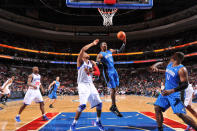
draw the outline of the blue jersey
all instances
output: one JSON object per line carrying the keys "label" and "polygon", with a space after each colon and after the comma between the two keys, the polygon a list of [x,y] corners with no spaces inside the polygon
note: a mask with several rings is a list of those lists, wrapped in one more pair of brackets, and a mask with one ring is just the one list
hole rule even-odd
{"label": "blue jersey", "polygon": [[53,92],[57,92],[58,87],[60,86],[60,82],[56,81],[55,80],[55,85],[54,83],[53,87],[54,85]]}
{"label": "blue jersey", "polygon": [[114,60],[112,54],[112,52],[108,50],[105,52],[100,52],[101,55],[102,53],[103,58],[102,56],[101,62],[105,64],[107,66],[108,70],[114,70],[115,69],[114,66]]}
{"label": "blue jersey", "polygon": [[[180,79],[179,74],[180,73],[178,73],[181,68],[185,66],[181,65],[173,67],[173,63],[171,63],[173,62],[169,63],[166,69],[165,78],[165,90],[168,90],[173,89],[179,86]],[[176,97],[180,97],[180,92],[176,92],[172,94],[171,95],[171,96]]]}

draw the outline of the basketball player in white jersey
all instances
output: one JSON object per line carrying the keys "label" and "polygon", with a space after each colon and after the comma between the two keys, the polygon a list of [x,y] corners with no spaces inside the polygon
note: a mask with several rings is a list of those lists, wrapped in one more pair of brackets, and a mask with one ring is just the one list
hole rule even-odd
{"label": "basketball player in white jersey", "polygon": [[10,89],[9,88],[12,84],[15,78],[13,75],[12,77],[7,80],[0,89],[0,93],[1,95],[0,100],[3,102],[1,103],[5,105],[7,100],[10,96]]}
{"label": "basketball player in white jersey", "polygon": [[[192,88],[192,84],[189,84],[187,89],[185,89],[185,95],[184,104],[187,110],[196,118],[197,118],[197,113],[192,107],[192,102],[194,91],[193,86]],[[189,125],[186,130],[191,130],[191,128]]]}
{"label": "basketball player in white jersey", "polygon": [[20,116],[23,111],[26,107],[26,106],[31,104],[33,100],[34,101],[37,103],[40,103],[40,109],[42,113],[43,117],[42,117],[44,121],[45,121],[49,120],[45,114],[44,105],[43,99],[41,94],[40,89],[40,87],[43,93],[44,91],[44,90],[41,84],[41,76],[39,75],[39,71],[38,67],[33,67],[33,73],[30,75],[29,75],[28,79],[28,83],[27,83],[29,87],[24,98],[24,103],[21,107],[18,114],[15,119],[16,119],[17,123],[18,122],[22,121],[20,120]]}
{"label": "basketball player in white jersey", "polygon": [[101,118],[102,103],[98,92],[93,83],[93,75],[100,75],[100,72],[94,61],[90,61],[89,59],[90,57],[86,52],[89,48],[98,44],[99,40],[97,39],[92,42],[92,43],[87,45],[82,48],[79,55],[77,59],[78,78],[77,80],[78,84],[79,99],[80,103],[80,104],[76,112],[76,114],[73,122],[70,128],[71,131],[76,130],[76,125],[79,118],[82,112],[86,107],[86,104],[88,100],[92,108],[96,107],[97,115],[97,119],[94,125],[98,127],[100,131],[104,131],[104,128],[101,123],[100,116]]}

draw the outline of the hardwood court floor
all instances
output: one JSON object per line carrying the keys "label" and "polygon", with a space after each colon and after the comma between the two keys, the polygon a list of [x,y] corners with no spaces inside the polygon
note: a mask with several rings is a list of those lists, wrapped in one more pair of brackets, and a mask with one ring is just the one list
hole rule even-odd
{"label": "hardwood court floor", "polygon": [[[21,117],[22,122],[18,123],[15,122],[15,117],[19,109],[23,102],[22,100],[18,101],[8,102],[6,107],[0,104],[0,107],[3,107],[4,109],[0,111],[0,130],[6,130],[4,131],[11,130],[15,130],[37,118],[41,116],[41,115],[38,104],[33,103],[26,108],[22,114]],[[117,105],[118,107],[121,112],[154,112],[154,109],[152,103],[154,103],[156,99],[155,98],[140,96],[117,96],[117,101],[118,99]],[[78,106],[78,96],[59,96],[57,102],[54,106],[56,107],[54,108],[49,108],[49,103],[45,103],[45,108],[46,112],[75,112]],[[109,108],[111,104],[111,101],[109,96],[101,97],[102,101],[103,99],[103,112],[109,112]],[[164,113],[164,117],[169,118],[178,122],[183,123],[177,116],[173,114],[171,109],[168,110],[168,111]],[[85,112],[93,112],[96,110],[94,109],[90,109],[90,108],[89,104],[86,109]],[[196,111],[197,109],[197,103],[193,103],[192,107],[193,106]],[[191,116],[190,112],[189,115]]]}

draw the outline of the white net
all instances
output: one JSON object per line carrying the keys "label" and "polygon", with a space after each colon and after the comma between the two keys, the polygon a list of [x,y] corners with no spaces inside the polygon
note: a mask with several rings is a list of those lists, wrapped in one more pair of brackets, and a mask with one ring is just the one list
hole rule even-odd
{"label": "white net", "polygon": [[118,9],[114,8],[116,9],[108,9],[102,8],[98,8],[98,10],[103,18],[103,25],[105,26],[109,26],[113,25],[113,18]]}

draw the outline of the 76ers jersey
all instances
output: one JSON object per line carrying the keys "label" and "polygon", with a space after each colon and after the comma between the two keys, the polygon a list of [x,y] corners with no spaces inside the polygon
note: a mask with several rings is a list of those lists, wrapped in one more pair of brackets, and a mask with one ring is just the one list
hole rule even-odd
{"label": "76ers jersey", "polygon": [[101,59],[101,63],[102,62],[107,66],[108,70],[113,69],[114,69],[114,60],[112,54],[112,52],[108,50],[105,52],[100,52],[101,55],[102,53],[103,58]]}
{"label": "76ers jersey", "polygon": [[78,66],[78,76],[77,83],[92,83],[93,82],[92,78],[92,74],[86,74],[88,73],[84,70],[89,69],[91,69],[93,67],[91,62],[89,60],[88,63],[84,62],[83,63],[79,68]]}
{"label": "76ers jersey", "polygon": [[[181,68],[185,66],[181,65],[173,67],[173,63],[172,62],[168,64],[165,75],[165,90],[168,90],[173,89],[179,86],[180,79],[179,74],[180,73],[178,73]],[[172,93],[171,96],[176,97],[180,98],[178,97],[180,97],[180,92],[174,92],[176,93]]]}
{"label": "76ers jersey", "polygon": [[[32,78],[33,76],[31,84],[37,86],[37,88],[38,90],[41,84],[40,80],[41,78],[41,76],[39,74],[35,75],[37,74],[32,74]],[[33,87],[29,87],[32,89],[33,89]]]}

